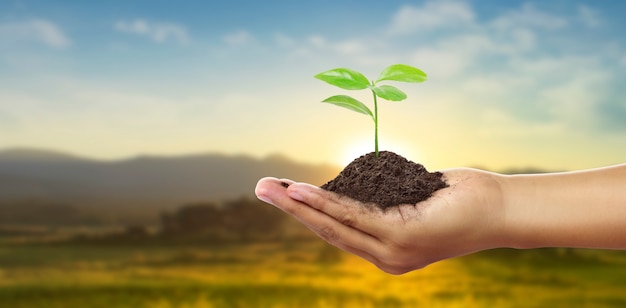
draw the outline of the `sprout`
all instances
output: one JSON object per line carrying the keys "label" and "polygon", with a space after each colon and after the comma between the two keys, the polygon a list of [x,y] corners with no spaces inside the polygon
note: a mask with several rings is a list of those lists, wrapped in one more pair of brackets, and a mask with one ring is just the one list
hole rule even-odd
{"label": "sprout", "polygon": [[370,82],[362,73],[346,68],[338,68],[329,70],[318,74],[314,76],[316,78],[343,89],[352,90],[357,90],[370,89],[373,95],[374,107],[374,113],[364,104],[355,98],[345,95],[336,95],[327,98],[321,102],[329,103],[361,113],[369,116],[373,119],[375,127],[375,156],[378,157],[378,110],[377,97],[391,101],[402,101],[408,97],[404,92],[393,86],[389,85],[377,85],[382,81],[394,81],[418,83],[427,80],[427,75],[419,69],[414,67],[402,64],[395,64],[384,69],[377,80]]}

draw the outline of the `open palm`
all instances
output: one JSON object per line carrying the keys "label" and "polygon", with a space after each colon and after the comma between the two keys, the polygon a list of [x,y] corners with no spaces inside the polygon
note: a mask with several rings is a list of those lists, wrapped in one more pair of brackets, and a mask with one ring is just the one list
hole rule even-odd
{"label": "open palm", "polygon": [[[500,184],[491,173],[467,168],[442,171],[449,186],[436,192],[430,199],[417,204],[403,204],[384,210],[372,205],[366,205],[345,196],[341,196],[312,185],[273,178],[264,178],[259,181],[256,188],[256,193],[259,198],[274,205],[293,216],[326,241],[335,246],[364,258],[386,272],[394,274],[401,274],[427,265],[440,260],[481,250],[497,247],[506,241],[502,226],[504,219],[500,189]],[[284,183],[289,184],[286,189]]]}

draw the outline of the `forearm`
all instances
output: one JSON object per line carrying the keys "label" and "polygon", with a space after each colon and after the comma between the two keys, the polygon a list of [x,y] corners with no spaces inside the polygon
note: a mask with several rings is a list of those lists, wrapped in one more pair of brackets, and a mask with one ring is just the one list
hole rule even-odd
{"label": "forearm", "polygon": [[572,247],[626,249],[626,164],[609,167],[575,172],[545,174],[541,175],[523,175],[505,176],[501,179],[504,208],[504,226],[508,239],[508,246],[520,248],[547,247]]}

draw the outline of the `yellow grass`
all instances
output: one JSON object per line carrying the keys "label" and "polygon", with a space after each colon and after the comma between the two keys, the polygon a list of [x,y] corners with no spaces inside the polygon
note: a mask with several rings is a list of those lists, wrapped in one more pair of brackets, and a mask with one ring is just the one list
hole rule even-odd
{"label": "yellow grass", "polygon": [[554,250],[540,251],[497,251],[441,262],[402,276],[388,275],[357,257],[336,251],[319,241],[309,241],[301,243],[146,245],[80,245],[74,244],[16,245],[0,248],[0,301],[15,307],[183,307],[396,307],[400,306],[447,307],[589,306],[600,307],[618,306],[626,303],[623,290],[626,285],[626,256],[619,252],[585,251],[571,251],[561,254]]}

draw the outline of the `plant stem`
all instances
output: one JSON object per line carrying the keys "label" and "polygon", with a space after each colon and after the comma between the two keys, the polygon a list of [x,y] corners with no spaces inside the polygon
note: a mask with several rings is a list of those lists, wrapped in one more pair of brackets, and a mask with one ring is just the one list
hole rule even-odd
{"label": "plant stem", "polygon": [[376,93],[372,90],[373,97],[374,103],[374,114],[375,134],[375,156],[377,159],[379,155],[378,140],[378,113],[377,98]]}

